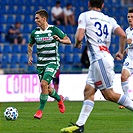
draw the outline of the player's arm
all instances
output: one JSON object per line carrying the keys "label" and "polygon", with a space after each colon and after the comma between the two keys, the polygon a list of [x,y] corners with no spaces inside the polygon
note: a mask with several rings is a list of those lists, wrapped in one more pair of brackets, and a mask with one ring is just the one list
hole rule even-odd
{"label": "player's arm", "polygon": [[71,44],[71,42],[68,36],[64,36],[62,39],[56,35],[55,35],[52,37],[61,43],[66,44]]}
{"label": "player's arm", "polygon": [[119,60],[123,59],[123,55],[125,47],[126,41],[126,35],[122,28],[121,27],[117,27],[114,32],[115,34],[119,36],[119,50],[116,54],[116,59]]}
{"label": "player's arm", "polygon": [[30,65],[32,65],[33,58],[32,57],[33,45],[34,44],[28,44],[28,58],[29,56],[28,63]]}
{"label": "player's arm", "polygon": [[78,22],[78,26],[75,36],[75,47],[80,48],[82,48],[82,41],[84,37],[86,26],[86,17],[84,13],[82,13],[79,15]]}
{"label": "player's arm", "polygon": [[82,48],[82,41],[84,37],[85,29],[80,28],[78,29],[77,30],[75,37],[75,47],[80,48]]}
{"label": "player's arm", "polygon": [[124,56],[127,54],[128,50],[130,47],[131,46],[132,48],[133,42],[131,38],[128,38],[126,41],[126,42],[128,45],[128,46],[124,51]]}

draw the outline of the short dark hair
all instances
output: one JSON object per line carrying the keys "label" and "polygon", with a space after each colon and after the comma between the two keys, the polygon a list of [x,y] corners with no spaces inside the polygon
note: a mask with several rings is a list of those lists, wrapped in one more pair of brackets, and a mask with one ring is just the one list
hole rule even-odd
{"label": "short dark hair", "polygon": [[42,17],[46,17],[47,22],[48,20],[48,18],[49,16],[46,10],[45,9],[41,9],[39,10],[38,10],[34,13],[37,14],[38,14]]}
{"label": "short dark hair", "polygon": [[128,12],[129,13],[133,13],[133,9],[129,9]]}
{"label": "short dark hair", "polygon": [[56,4],[61,4],[60,1],[56,1]]}
{"label": "short dark hair", "polygon": [[90,5],[91,7],[102,8],[102,4],[104,3],[104,0],[90,0]]}

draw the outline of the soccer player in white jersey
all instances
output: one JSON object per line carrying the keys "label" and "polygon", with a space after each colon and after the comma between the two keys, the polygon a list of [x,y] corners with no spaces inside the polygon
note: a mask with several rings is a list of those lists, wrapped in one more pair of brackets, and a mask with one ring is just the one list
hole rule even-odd
{"label": "soccer player in white jersey", "polygon": [[125,95],[118,94],[113,91],[113,81],[115,73],[114,72],[114,61],[108,49],[110,44],[112,31],[113,32],[120,37],[120,41],[118,45],[119,45],[119,49],[117,53],[116,54],[116,59],[122,59],[126,41],[126,35],[124,31],[122,29],[117,23],[114,18],[112,18],[102,13],[101,11],[104,6],[104,0],[90,0],[89,5],[90,11],[87,11],[80,14],[78,21],[78,26],[75,38],[76,42],[75,43],[75,47],[80,48],[81,48],[82,44],[82,40],[85,34],[87,45],[88,43],[88,52],[90,61],[90,65],[86,82],[84,93],[84,100],[80,114],[78,119],[75,124],[69,127],[63,128],[61,130],[62,133],[72,133],[74,132],[79,133],[83,133],[84,131],[84,126],[94,106],[94,98],[95,92],[99,89],[106,100],[108,100],[124,106],[130,110],[133,111],[133,102],[130,98]]}
{"label": "soccer player in white jersey", "polygon": [[37,28],[32,31],[30,39],[28,46],[28,54],[29,58],[28,63],[30,65],[32,65],[32,59],[33,61],[32,54],[32,50],[33,44],[35,44],[36,42],[37,48],[37,68],[38,74],[41,84],[40,104],[40,106],[36,113],[35,112],[34,118],[40,119],[42,117],[43,111],[44,108],[48,98],[48,95],[54,98],[58,101],[58,106],[61,113],[64,113],[65,111],[65,107],[63,101],[63,97],[58,95],[56,91],[50,85],[50,84],[56,73],[59,68],[60,64],[59,62],[60,60],[58,50],[59,43],[67,44],[71,44],[71,42],[67,35],[63,33],[60,29],[53,25],[48,24],[48,14],[46,10],[42,9],[35,12],[35,21],[38,26]]}
{"label": "soccer player in white jersey", "polygon": [[[127,47],[125,51],[127,54],[127,56],[123,64],[123,66],[121,76],[121,83],[124,94],[128,96],[129,98],[129,94],[128,89],[129,91],[128,79],[131,75],[133,72],[133,9],[129,9],[127,16],[128,21],[129,25],[130,26],[126,29],[127,41]],[[125,108],[125,107],[120,105],[119,108],[121,109]]]}

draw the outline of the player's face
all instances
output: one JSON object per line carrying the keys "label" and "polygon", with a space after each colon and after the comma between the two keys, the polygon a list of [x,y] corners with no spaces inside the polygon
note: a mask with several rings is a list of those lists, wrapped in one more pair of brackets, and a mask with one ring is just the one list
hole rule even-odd
{"label": "player's face", "polygon": [[40,28],[43,24],[44,26],[45,20],[45,18],[40,16],[41,15],[37,14],[35,16],[35,21],[36,23]]}
{"label": "player's face", "polygon": [[129,25],[131,25],[133,28],[133,13],[128,13],[127,17]]}

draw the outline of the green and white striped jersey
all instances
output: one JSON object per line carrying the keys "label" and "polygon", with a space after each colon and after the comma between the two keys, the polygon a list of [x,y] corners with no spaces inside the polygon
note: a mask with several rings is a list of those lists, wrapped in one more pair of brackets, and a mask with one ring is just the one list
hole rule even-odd
{"label": "green and white striped jersey", "polygon": [[60,29],[53,25],[48,25],[48,27],[43,31],[38,27],[32,31],[30,38],[30,39],[29,43],[32,44],[36,43],[37,47],[37,66],[46,66],[48,64],[56,64],[60,65],[59,64],[60,59],[58,49],[59,46],[59,42],[54,39],[53,36],[53,35],[57,35],[57,36],[62,39],[67,35],[63,33],[64,32],[60,30]]}

